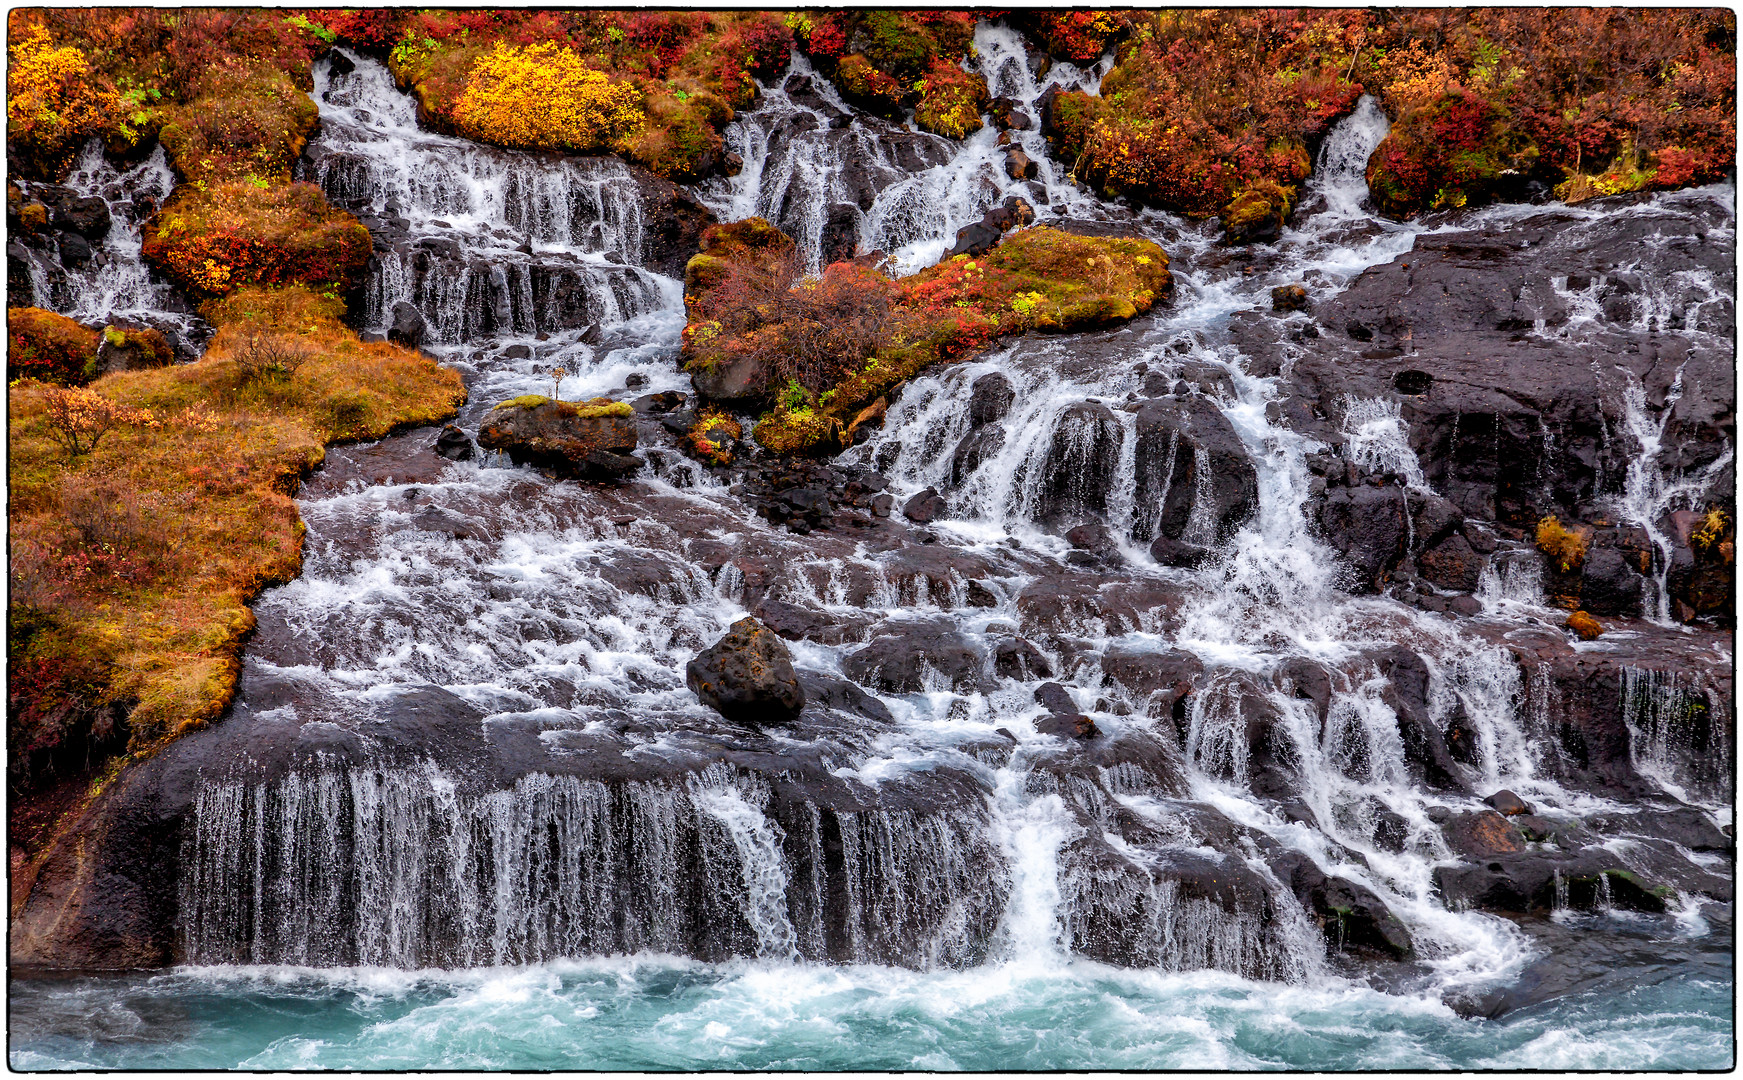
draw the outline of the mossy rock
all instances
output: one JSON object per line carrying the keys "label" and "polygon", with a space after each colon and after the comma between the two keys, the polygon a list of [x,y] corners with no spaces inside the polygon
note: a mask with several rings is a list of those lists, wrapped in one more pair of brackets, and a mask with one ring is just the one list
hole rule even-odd
{"label": "mossy rock", "polygon": [[628,417],[633,415],[631,404],[602,397],[579,403],[556,401],[549,397],[535,394],[527,394],[503,401],[494,406],[492,410],[515,409],[536,409],[552,404],[556,415],[568,418]]}
{"label": "mossy rock", "polygon": [[753,431],[754,440],[765,449],[779,455],[829,455],[843,449],[843,425],[839,419],[807,409],[794,410],[778,409],[764,415]]}
{"label": "mossy rock", "polygon": [[1278,239],[1295,204],[1296,190],[1295,185],[1284,185],[1267,178],[1260,178],[1245,188],[1224,208],[1222,216],[1225,242],[1236,245],[1273,242]]}

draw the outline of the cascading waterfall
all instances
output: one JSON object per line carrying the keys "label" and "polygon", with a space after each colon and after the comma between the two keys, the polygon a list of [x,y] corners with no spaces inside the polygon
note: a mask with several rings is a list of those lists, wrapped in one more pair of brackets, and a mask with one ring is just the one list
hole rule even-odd
{"label": "cascading waterfall", "polygon": [[[310,488],[305,574],[262,598],[237,723],[292,723],[341,749],[201,778],[181,874],[181,954],[192,963],[471,967],[626,953],[957,968],[993,962],[1052,972],[1086,957],[1131,966],[1300,982],[1327,970],[1326,936],[1274,866],[1279,850],[1370,891],[1403,921],[1439,987],[1478,983],[1518,970],[1529,950],[1512,924],[1443,904],[1434,871],[1454,860],[1429,811],[1481,809],[1474,798],[1420,790],[1412,779],[1386,647],[1403,640],[1422,653],[1426,723],[1462,722],[1475,736],[1471,789],[1508,786],[1553,808],[1569,800],[1534,754],[1553,687],[1492,638],[1382,599],[1348,596],[1346,567],[1312,525],[1309,456],[1328,452],[1428,490],[1397,404],[1352,398],[1329,445],[1283,421],[1286,379],[1228,342],[1229,314],[1260,305],[1272,283],[1303,281],[1317,302],[1411,248],[1423,227],[1378,221],[1363,212],[1362,167],[1387,125],[1370,97],[1328,135],[1298,218],[1263,275],[1231,269],[1206,228],[1163,214],[1110,208],[1071,185],[1034,128],[1010,134],[1039,167],[1035,181],[1011,180],[991,127],[957,143],[856,114],[797,56],[790,73],[726,131],[745,168],[697,189],[724,221],[760,214],[793,234],[810,264],[882,248],[905,271],[932,263],[988,206],[1021,194],[1047,219],[1118,219],[1169,249],[1179,284],[1176,306],[1099,337],[1086,361],[1081,340],[1038,338],[911,380],[876,433],[846,459],[882,470],[899,500],[932,486],[949,500],[930,544],[900,553],[769,530],[701,470],[646,473],[632,488],[598,492],[487,462],[394,465],[371,482]],[[621,390],[639,375],[651,390],[689,388],[669,360],[683,314],[679,284],[645,268],[648,222],[634,176],[620,163],[503,152],[424,131],[381,63],[340,51],[315,67],[323,129],[299,168],[375,234],[363,321],[381,330],[402,301],[424,314],[437,349],[473,376],[469,424],[501,396],[548,390],[535,361],[569,366],[565,397]],[[1128,613],[1060,611],[1066,633],[1043,659],[1109,738],[1142,737],[1164,748],[1154,769],[1061,760],[1060,740],[1041,731],[1034,671],[966,682],[939,667],[816,742],[788,741],[791,769],[715,723],[684,686],[683,664],[759,603],[778,601],[841,619],[840,640],[792,642],[800,668],[832,677],[881,624],[929,619],[989,654],[1025,623],[1024,588],[1058,582],[1066,529],[1089,520],[1107,524],[1138,588],[1177,589]],[[1221,421],[1252,467],[1252,506],[1244,521],[1223,521],[1213,449],[1170,428],[1156,483],[1140,482],[1141,398]],[[1694,698],[1638,677],[1628,691],[1642,772],[1694,794],[1703,782],[1669,772]],[[975,50],[991,90],[1031,113],[1048,86],[1095,90],[1101,73],[1058,64],[1037,81],[1015,31],[982,23]],[[1206,675],[1191,703],[1147,700],[1102,677],[1113,650],[1142,659],[1187,653]],[[1496,558],[1481,597],[1496,621],[1542,603],[1533,568]],[[1157,566],[1144,549],[1182,498],[1180,542],[1210,550],[1196,569]],[[502,775],[403,741],[426,726],[463,733],[478,756],[501,752]],[[977,380],[996,374],[1012,387],[1008,412],[977,427],[966,408]],[[1685,487],[1641,474],[1640,519],[1656,520]],[[977,581],[930,550],[1001,560]],[[1323,705],[1306,693],[1309,667],[1326,675]],[[1212,814],[1242,831],[1237,842],[1196,816]],[[1256,782],[1286,784],[1287,799],[1255,796]],[[567,333],[600,325],[609,345]]]}
{"label": "cascading waterfall", "polygon": [[[45,253],[26,250],[33,305],[57,311],[81,323],[99,325],[119,321],[137,323],[162,331],[181,355],[191,355],[212,331],[166,283],[152,280],[150,269],[141,257],[141,224],[168,199],[176,181],[160,145],[136,165],[121,170],[105,157],[100,140],[94,139],[82,150],[63,186],[79,198],[100,198],[108,206],[110,226],[84,265],[67,265],[64,251],[52,259]],[[19,187],[29,196],[37,185],[18,180]]]}
{"label": "cascading waterfall", "polygon": [[492,334],[511,336],[620,323],[670,306],[671,289],[640,265],[645,244],[642,199],[630,170],[614,158],[550,158],[488,147],[419,130],[411,97],[399,91],[382,63],[336,49],[335,57],[316,64],[314,96],[322,111],[322,132],[312,141],[302,169],[335,204],[364,214],[379,238],[363,293],[365,325],[384,330],[397,303],[410,303],[426,317],[434,341],[452,344]]}

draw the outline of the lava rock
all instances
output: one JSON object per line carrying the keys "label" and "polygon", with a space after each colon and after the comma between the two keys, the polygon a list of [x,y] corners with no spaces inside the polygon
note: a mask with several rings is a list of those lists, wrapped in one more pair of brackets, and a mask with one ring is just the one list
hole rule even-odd
{"label": "lava rock", "polygon": [[1020,637],[1003,640],[996,645],[994,653],[994,671],[999,676],[1023,682],[1038,678],[1051,678],[1054,673],[1052,665],[1046,656],[1030,642]]}
{"label": "lava rock", "polygon": [[516,463],[549,467],[562,476],[597,481],[621,479],[635,472],[642,463],[630,453],[637,447],[637,426],[633,416],[579,416],[574,405],[549,401],[533,407],[499,406],[488,414],[479,430],[478,443],[486,449],[505,451]]}
{"label": "lava rock", "polygon": [[968,415],[971,428],[976,428],[1003,419],[1007,414],[1014,400],[1015,392],[1010,380],[1002,373],[995,371],[978,377],[971,385]]}
{"label": "lava rock", "polygon": [[774,632],[753,618],[747,617],[733,624],[725,636],[691,660],[686,668],[686,683],[702,702],[730,720],[755,726],[790,722],[797,718],[805,702],[805,694],[795,673],[788,648]]}
{"label": "lava rock", "polygon": [[1093,739],[1100,735],[1100,731],[1091,718],[1082,714],[1057,714],[1051,714],[1036,721],[1035,729],[1039,733],[1064,739],[1081,740]]}
{"label": "lava rock", "polygon": [[1274,871],[1307,910],[1316,917],[1330,947],[1341,951],[1353,946],[1362,950],[1370,950],[1397,960],[1411,959],[1415,954],[1414,944],[1408,930],[1378,896],[1364,886],[1341,877],[1323,874],[1309,857],[1299,851],[1288,851],[1272,863]]}
{"label": "lava rock", "polygon": [[989,690],[994,686],[986,676],[986,657],[976,641],[943,621],[891,626],[861,650],[848,655],[842,662],[842,672],[855,681],[889,693],[916,693],[925,691],[930,683],[941,682],[956,690]]}
{"label": "lava rock", "polygon": [[1073,714],[1079,711],[1075,701],[1068,690],[1058,682],[1046,682],[1037,687],[1033,695],[1035,701],[1052,713]]}
{"label": "lava rock", "polygon": [[1441,589],[1470,592],[1477,588],[1481,572],[1486,560],[1475,552],[1461,533],[1452,533],[1434,547],[1418,556],[1417,565],[1422,577]]}
{"label": "lava rock", "polygon": [[423,345],[427,332],[427,323],[422,314],[409,302],[399,301],[393,307],[391,313],[391,323],[387,335],[390,342],[412,349],[418,349]]}
{"label": "lava rock", "polygon": [[905,517],[918,524],[928,524],[941,515],[946,509],[946,501],[934,488],[928,487],[910,498],[902,507],[902,512]]}
{"label": "lava rock", "polygon": [[434,447],[437,454],[451,460],[470,460],[475,453],[473,440],[462,430],[453,424],[445,426],[437,438]]}
{"label": "lava rock", "polygon": [[966,480],[987,460],[995,456],[1003,447],[1006,440],[1006,434],[1002,424],[993,423],[971,430],[958,444],[951,457],[951,486],[959,486]]}
{"label": "lava rock", "polygon": [[[1258,507],[1257,473],[1236,430],[1212,401],[1196,395],[1182,399],[1170,397],[1145,401],[1136,412],[1134,539],[1166,538],[1199,548],[1225,539],[1250,517]],[[1211,524],[1212,537],[1186,536],[1196,508]],[[1157,559],[1169,565],[1194,565],[1193,552],[1176,549]],[[1202,508],[1196,506],[1201,487],[1207,491],[1210,503]]]}
{"label": "lava rock", "polygon": [[1038,517],[1053,525],[1069,519],[1100,518],[1105,514],[1108,498],[1116,477],[1124,429],[1107,406],[1096,402],[1080,402],[1067,406],[1058,417],[1043,467]]}
{"label": "lava rock", "polygon": [[1477,860],[1525,851],[1525,844],[1519,832],[1502,814],[1491,809],[1480,812],[1456,814],[1443,824],[1442,829],[1449,847],[1460,854]]}
{"label": "lava rock", "polygon": [[1007,152],[1005,162],[1005,170],[1008,177],[1013,180],[1028,180],[1035,179],[1038,175],[1038,164],[1021,150],[1013,149]]}
{"label": "lava rock", "polygon": [[1364,485],[1358,487],[1330,489],[1317,507],[1320,532],[1343,559],[1352,572],[1351,590],[1358,593],[1377,592],[1384,576],[1397,567],[1405,556],[1407,539],[1406,502],[1401,487]]}
{"label": "lava rock", "polygon": [[1534,813],[1532,807],[1510,790],[1503,789],[1483,799],[1484,804],[1504,815],[1511,817],[1522,815],[1530,815]]}
{"label": "lava rock", "polygon": [[1293,284],[1272,288],[1271,293],[1273,311],[1307,311],[1310,306],[1310,299],[1307,290],[1299,284]]}

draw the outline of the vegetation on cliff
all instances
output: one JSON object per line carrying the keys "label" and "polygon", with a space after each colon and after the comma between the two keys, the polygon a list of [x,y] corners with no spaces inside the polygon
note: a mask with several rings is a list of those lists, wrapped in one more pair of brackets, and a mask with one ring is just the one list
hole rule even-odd
{"label": "vegetation on cliff", "polygon": [[989,94],[984,76],[962,70],[962,61],[970,54],[978,12],[966,11],[887,10],[846,10],[795,12],[788,20],[800,45],[821,73],[834,82],[845,100],[877,115],[898,119],[911,108],[918,127],[947,137],[959,139],[980,129]]}
{"label": "vegetation on cliff", "polygon": [[1310,149],[1365,91],[1377,94],[1396,125],[1369,162],[1368,181],[1383,212],[1396,216],[1523,195],[1531,181],[1552,185],[1564,199],[1706,182],[1725,176],[1735,155],[1735,24],[1729,12],[1559,9],[1274,10],[1131,13],[1115,66],[1096,95],[1061,93],[1052,98],[1046,120],[1056,151],[1081,179],[1102,191],[1193,215],[1253,213],[1255,188],[1273,208],[1310,172]]}
{"label": "vegetation on cliff", "polygon": [[465,395],[458,375],[420,354],[384,343],[363,343],[338,321],[341,305],[299,286],[276,290],[240,289],[204,309],[219,328],[204,359],[194,364],[112,374],[71,392],[30,378],[10,386],[11,559],[7,641],[14,666],[8,692],[14,792],[96,766],[109,752],[149,753],[157,744],[218,717],[234,692],[241,642],[254,623],[246,604],[265,586],[290,579],[300,570],[302,528],[291,494],[331,441],[378,438],[401,425],[431,423],[451,414]]}
{"label": "vegetation on cliff", "polygon": [[701,391],[723,399],[771,405],[751,435],[776,454],[838,450],[856,415],[920,370],[972,354],[998,338],[1025,331],[1078,331],[1127,320],[1171,294],[1167,257],[1156,243],[1144,239],[1081,236],[1044,226],[1015,233],[980,258],[957,256],[910,277],[896,280],[852,261],[833,264],[817,277],[803,276],[789,239],[759,218],[711,227],[687,272],[684,357]]}
{"label": "vegetation on cliff", "polygon": [[7,313],[7,365],[11,379],[30,378],[46,383],[81,384],[89,380],[94,373],[100,336],[99,331],[85,327],[66,317],[40,308],[10,308]]}

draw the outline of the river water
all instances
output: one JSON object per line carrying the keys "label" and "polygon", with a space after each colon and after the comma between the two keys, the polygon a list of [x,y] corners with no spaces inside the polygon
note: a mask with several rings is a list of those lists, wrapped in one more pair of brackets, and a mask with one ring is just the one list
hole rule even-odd
{"label": "river water", "polygon": [[[1287,279],[1323,301],[1432,231],[1504,231],[1536,208],[1501,207],[1430,226],[1386,222],[1363,210],[1362,167],[1387,125],[1370,99],[1329,136],[1297,220],[1264,275],[1245,275],[1204,224],[1105,206],[1069,184],[1036,131],[1012,132],[1041,176],[1012,181],[990,127],[959,144],[858,119],[796,57],[793,72],[727,132],[746,169],[697,189],[722,220],[767,215],[819,262],[832,229],[912,270],[932,263],[986,207],[1022,194],[1048,219],[1110,223],[1155,237],[1174,258],[1179,294],[1171,308],[1114,336],[1119,355],[1175,377],[1191,362],[1254,465],[1258,503],[1249,521],[1223,535],[1196,491],[1185,538],[1218,550],[1198,571],[1156,568],[1146,554],[1156,511],[1139,492],[1136,413],[1083,408],[1137,396],[1144,374],[1084,361],[1073,339],[1025,341],[909,384],[880,432],[847,458],[883,471],[899,501],[930,485],[948,494],[936,547],[990,569],[995,604],[973,608],[951,565],[915,575],[867,544],[800,538],[757,520],[717,478],[657,447],[636,484],[611,493],[553,481],[495,458],[448,464],[424,451],[430,432],[335,452],[301,497],[309,532],[304,576],[263,596],[233,725],[296,725],[349,749],[285,776],[232,772],[202,781],[180,884],[182,967],[155,974],[12,980],[10,1063],[16,1068],[1201,1069],[1724,1068],[1734,1060],[1730,907],[1679,892],[1666,915],[1562,910],[1532,933],[1495,915],[1446,909],[1433,870],[1455,861],[1427,813],[1480,804],[1413,785],[1373,650],[1405,640],[1424,657],[1435,719],[1463,710],[1478,740],[1473,789],[1511,788],[1553,816],[1623,809],[1560,781],[1532,719],[1542,696],[1497,643],[1508,631],[1550,625],[1536,577],[1498,556],[1482,587],[1485,631],[1346,589],[1345,571],[1308,522],[1309,454],[1324,448],[1279,420],[1283,379],[1250,370],[1227,325]],[[683,685],[682,665],[748,610],[758,568],[782,567],[761,595],[877,626],[932,619],[989,651],[1025,619],[1014,598],[1062,559],[1048,462],[1069,439],[1111,450],[1104,484],[1088,493],[1141,580],[1181,598],[1119,618],[1078,619],[1069,636],[1086,652],[1185,650],[1211,671],[1178,741],[1185,790],[1155,792],[1111,768],[1085,786],[1045,771],[1057,741],[1038,731],[1032,672],[973,686],[930,676],[916,692],[883,695],[888,724],[779,751],[817,754],[835,780],[878,792],[960,775],[980,792],[962,806],[781,812],[762,774],[690,763],[726,744]],[[403,300],[425,313],[437,352],[468,376],[467,428],[505,396],[549,391],[548,366],[565,367],[564,398],[690,389],[673,362],[683,317],[679,283],[636,265],[644,228],[622,167],[507,154],[424,132],[379,63],[352,57],[349,72],[316,66],[323,127],[304,168],[338,202],[398,219],[363,293],[372,330]],[[1420,960],[1375,976],[1340,962],[1252,845],[1211,848],[1193,806],[1373,891],[1411,931]],[[1303,657],[1341,673],[1325,718],[1297,696],[1265,689],[1297,753],[1308,825],[1252,795],[1239,701],[1258,677]],[[431,754],[411,765],[376,748],[376,720],[414,706],[445,710],[497,745],[525,735],[548,757],[504,782]],[[1349,460],[1429,490],[1395,403],[1350,401],[1342,432]],[[1649,518],[1690,503],[1704,483],[1659,474],[1656,420],[1616,383],[1640,449],[1618,506]],[[994,91],[1031,105],[1049,85],[1094,87],[1098,74],[1060,65],[1037,83],[1014,33],[983,24],[976,49]],[[802,901],[810,861],[793,855],[807,828],[837,830],[849,886],[847,931]],[[975,379],[997,372],[1016,389],[1003,440],[965,471],[954,461]],[[1653,727],[1640,766],[1669,794],[1728,824],[1730,792],[1679,773],[1675,734]],[[1190,901],[1155,871],[1211,859],[1247,875],[1263,910]],[[1463,1018],[1448,1002],[1536,974],[1554,952],[1560,992],[1488,1020]],[[1157,727],[1139,702],[1105,699],[1094,664],[1062,680],[1104,731],[1141,736]],[[1576,216],[1734,217],[1730,188]],[[1087,958],[1108,911],[1150,911],[1120,967]],[[655,765],[644,779],[608,784],[564,771],[597,746]],[[800,667],[838,675],[861,638],[792,643]],[[695,866],[722,938],[662,893]],[[1402,821],[1403,845],[1380,842],[1379,815]],[[53,298],[91,319],[92,295]],[[1705,300],[1675,296],[1697,330]],[[706,552],[735,536],[740,554],[723,562]],[[1102,857],[1124,859],[1125,880],[1100,872]]]}

